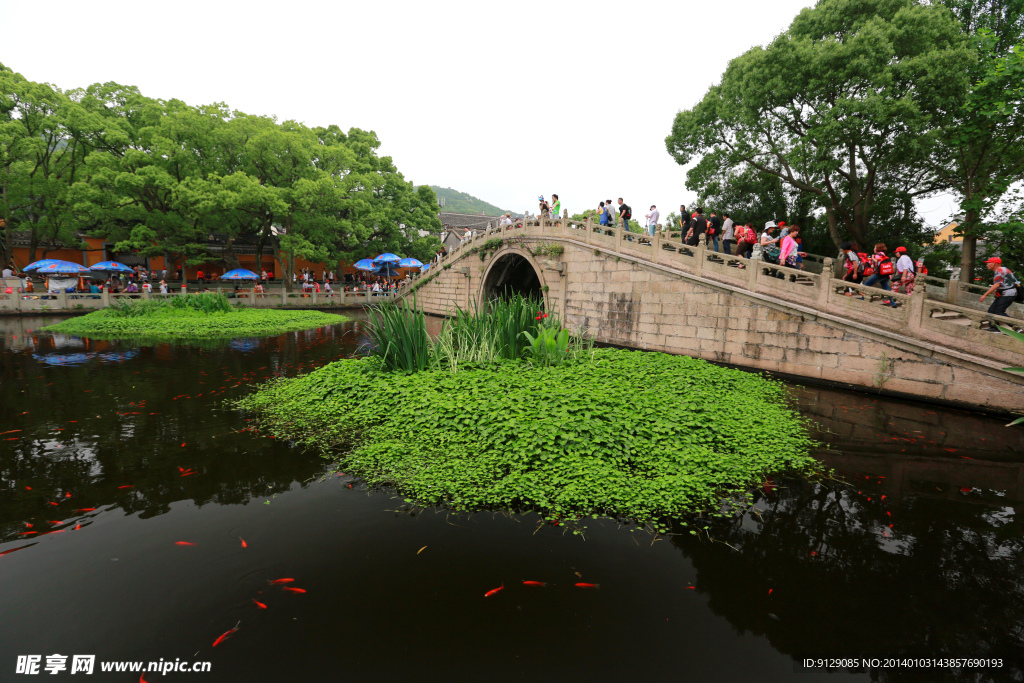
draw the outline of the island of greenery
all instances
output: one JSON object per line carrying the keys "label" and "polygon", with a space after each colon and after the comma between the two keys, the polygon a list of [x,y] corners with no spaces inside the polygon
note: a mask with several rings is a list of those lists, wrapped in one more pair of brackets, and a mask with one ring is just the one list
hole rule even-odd
{"label": "island of greenery", "polygon": [[820,466],[809,454],[813,445],[803,421],[788,402],[785,387],[772,379],[683,356],[596,348],[570,336],[527,300],[496,302],[486,314],[459,313],[433,341],[426,333],[422,315],[409,308],[387,307],[371,315],[370,332],[373,343],[369,357],[338,361],[301,377],[271,382],[236,405],[255,414],[264,430],[315,449],[372,486],[391,486],[418,504],[443,505],[462,510],[489,509],[535,510],[552,519],[601,514],[658,525],[706,511],[718,512],[724,498],[741,500],[768,476],[788,471],[810,474]]}
{"label": "island of greenery", "polygon": [[45,328],[46,331],[100,338],[198,339],[263,336],[336,324],[347,321],[347,317],[315,311],[275,310],[232,307],[228,299],[221,294],[204,293],[149,300],[127,300],[80,317],[71,318]]}

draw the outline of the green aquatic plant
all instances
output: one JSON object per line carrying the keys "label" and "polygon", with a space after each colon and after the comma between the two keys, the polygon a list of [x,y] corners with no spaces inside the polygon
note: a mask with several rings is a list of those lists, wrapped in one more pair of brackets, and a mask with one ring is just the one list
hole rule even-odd
{"label": "green aquatic plant", "polygon": [[535,337],[525,330],[522,334],[529,340],[530,344],[525,350],[529,358],[536,364],[543,366],[557,365],[567,360],[570,341],[568,331],[564,329],[560,330],[556,327],[544,327],[539,330]]}
{"label": "green aquatic plant", "polygon": [[[206,313],[191,307],[137,305],[128,316],[122,311],[107,308],[79,317],[68,319],[43,329],[51,332],[106,339],[121,338],[163,340],[178,340],[263,336],[336,324],[347,321],[347,317],[317,311],[258,309],[234,309],[229,307],[227,311]],[[154,302],[142,300],[140,304],[149,304]]]}
{"label": "green aquatic plant", "polygon": [[588,362],[543,367],[518,361],[497,361],[452,372],[431,369],[404,376],[376,371],[373,359],[341,360],[301,377],[271,382],[236,405],[253,412],[265,431],[317,450],[371,485],[391,486],[419,503],[465,509],[537,510],[548,516],[598,514],[648,521],[682,517],[717,508],[724,497],[742,497],[749,486],[782,471],[813,472],[820,466],[809,454],[813,445],[802,419],[789,404],[784,386],[778,381],[683,356],[599,348]]}
{"label": "green aquatic plant", "polygon": [[426,369],[431,365],[431,341],[426,329],[425,318],[423,312],[415,310],[415,301],[411,306],[405,303],[385,302],[375,308],[368,308],[368,321],[366,328],[371,341],[370,355],[378,358],[384,370],[414,372]]}

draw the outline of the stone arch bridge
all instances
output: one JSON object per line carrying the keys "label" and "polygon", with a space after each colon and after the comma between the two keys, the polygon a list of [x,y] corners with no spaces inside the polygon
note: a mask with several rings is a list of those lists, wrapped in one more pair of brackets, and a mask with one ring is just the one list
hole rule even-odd
{"label": "stone arch bridge", "polygon": [[[819,259],[802,271],[729,256],[660,235],[648,237],[564,218],[559,220],[527,220],[521,229],[491,229],[473,237],[415,279],[405,293],[428,313],[446,315],[457,307],[476,307],[505,291],[543,294],[546,309],[555,313],[573,332],[591,335],[598,341],[634,348],[682,354],[813,381],[821,381],[1000,412],[1024,410],[1024,376],[1004,370],[1005,366],[1024,366],[1024,345],[1011,337],[980,329],[991,317],[971,303],[978,299],[957,282],[920,278],[913,295],[891,294],[899,307],[883,306],[881,291],[835,280],[832,259]],[[847,286],[854,288],[856,296],[846,296]]]}

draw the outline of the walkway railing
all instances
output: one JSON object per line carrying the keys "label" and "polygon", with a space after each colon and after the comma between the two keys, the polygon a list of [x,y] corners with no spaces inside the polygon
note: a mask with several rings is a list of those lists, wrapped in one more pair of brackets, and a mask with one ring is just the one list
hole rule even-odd
{"label": "walkway railing", "polygon": [[1019,308],[1010,311],[1014,320],[992,316],[976,301],[983,288],[927,276],[918,278],[913,295],[886,292],[879,288],[849,283],[835,277],[835,260],[822,256],[820,271],[794,269],[713,251],[702,242],[694,247],[659,232],[652,236],[624,231],[621,225],[613,229],[565,217],[558,219],[526,219],[521,228],[499,227],[477,233],[431,265],[429,270],[412,278],[412,287],[434,277],[479,246],[496,237],[535,241],[551,240],[568,242],[683,276],[688,276],[728,287],[738,293],[752,294],[766,303],[781,304],[802,312],[832,316],[860,328],[882,330],[944,349],[955,349],[1011,364],[1021,364],[1024,348],[1015,338],[985,330],[994,324],[1024,326]]}
{"label": "walkway railing", "polygon": [[[141,300],[175,297],[186,293],[176,288],[167,294],[141,292],[135,293],[87,293],[48,292],[18,293],[18,285],[13,284],[13,279],[8,279],[11,283],[12,293],[6,293],[7,286],[0,289],[0,311],[7,310],[26,312],[89,310],[105,308],[117,301],[130,299]],[[312,292],[274,290],[261,294],[248,290],[236,292],[229,288],[215,288],[208,290],[225,294],[231,301],[242,305],[261,308],[294,307],[346,307],[364,305],[374,305],[398,296],[396,292],[373,292],[365,290],[354,291]]]}

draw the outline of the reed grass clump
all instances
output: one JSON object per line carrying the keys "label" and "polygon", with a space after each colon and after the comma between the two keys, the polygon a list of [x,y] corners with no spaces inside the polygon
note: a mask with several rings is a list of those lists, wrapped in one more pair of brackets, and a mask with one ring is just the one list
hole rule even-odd
{"label": "reed grass clump", "polygon": [[[466,310],[458,307],[434,340],[426,332],[425,315],[412,304],[387,302],[369,310],[367,329],[371,342],[367,352],[379,360],[381,369],[388,371],[417,372],[428,369],[443,369],[453,373],[468,365],[526,359],[544,365],[575,361],[586,356],[593,348],[590,340],[570,337],[556,319],[543,312],[543,303],[520,295],[493,300],[484,310]],[[562,343],[551,349],[547,340],[553,336]]]}

